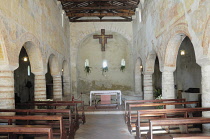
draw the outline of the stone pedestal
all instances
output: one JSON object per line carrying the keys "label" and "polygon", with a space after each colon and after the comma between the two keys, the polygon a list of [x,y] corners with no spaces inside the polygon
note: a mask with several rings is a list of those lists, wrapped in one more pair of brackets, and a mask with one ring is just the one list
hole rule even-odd
{"label": "stone pedestal", "polygon": [[153,98],[153,93],[152,78],[152,74],[145,73],[144,76],[144,100],[152,100]]}
{"label": "stone pedestal", "polygon": [[35,73],[35,84],[34,93],[34,97],[35,101],[37,101],[41,99],[41,100],[46,99],[46,85],[45,74],[39,74]]}
{"label": "stone pedestal", "polygon": [[61,76],[59,75],[54,75],[53,78],[53,99],[56,100],[61,100],[62,98],[62,85]]}

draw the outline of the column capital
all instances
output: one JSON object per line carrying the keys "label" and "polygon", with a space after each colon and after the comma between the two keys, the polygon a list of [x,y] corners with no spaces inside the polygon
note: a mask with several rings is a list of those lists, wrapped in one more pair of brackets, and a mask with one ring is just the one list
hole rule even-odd
{"label": "column capital", "polygon": [[164,66],[160,68],[160,71],[163,72],[174,72],[176,69],[176,67],[172,67]]}

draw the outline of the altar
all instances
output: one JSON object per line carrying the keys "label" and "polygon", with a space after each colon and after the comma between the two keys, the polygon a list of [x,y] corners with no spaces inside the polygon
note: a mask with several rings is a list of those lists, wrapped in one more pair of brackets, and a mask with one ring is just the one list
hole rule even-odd
{"label": "altar", "polygon": [[119,90],[100,90],[96,91],[90,91],[90,105],[91,107],[92,103],[93,96],[101,95],[100,96],[104,95],[108,95],[105,97],[102,98],[109,100],[107,99],[112,99],[108,96],[113,96],[112,95],[116,96],[117,101],[121,106],[121,91]]}

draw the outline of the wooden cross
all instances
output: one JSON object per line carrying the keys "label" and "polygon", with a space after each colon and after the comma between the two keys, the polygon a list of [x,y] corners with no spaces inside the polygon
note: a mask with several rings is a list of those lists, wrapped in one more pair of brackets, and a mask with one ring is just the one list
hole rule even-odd
{"label": "wooden cross", "polygon": [[93,39],[99,39],[99,43],[101,44],[101,51],[105,51],[105,45],[107,42],[107,38],[113,38],[113,35],[105,35],[105,29],[101,29],[101,35],[93,35]]}

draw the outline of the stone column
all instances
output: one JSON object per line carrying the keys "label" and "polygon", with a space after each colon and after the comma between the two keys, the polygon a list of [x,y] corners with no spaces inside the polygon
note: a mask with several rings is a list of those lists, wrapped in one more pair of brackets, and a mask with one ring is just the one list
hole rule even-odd
{"label": "stone column", "polygon": [[46,99],[46,85],[45,74],[41,73],[34,73],[35,75],[35,84],[34,93],[34,97],[35,101],[37,101],[41,99]]}
{"label": "stone column", "polygon": [[71,95],[70,92],[71,94],[70,89],[71,91],[70,82],[70,77],[68,76],[63,76],[63,90],[64,88],[63,92],[64,90],[64,95],[67,100],[70,100],[71,99]]}
{"label": "stone column", "polygon": [[[202,78],[201,81],[201,88],[202,90],[201,89],[202,95],[202,107],[210,107],[210,100],[209,102],[210,94],[210,65],[204,65],[206,66],[202,66],[201,69]],[[210,130],[210,124],[203,124],[203,131],[204,133],[208,133]],[[210,112],[204,112],[202,113],[203,117],[210,117]]]}
{"label": "stone column", "polygon": [[152,73],[144,73],[144,100],[152,100],[153,98],[153,92],[152,77]]}
{"label": "stone column", "polygon": [[14,95],[15,97],[14,90],[14,71],[0,71],[0,109],[15,109],[15,99]]}
{"label": "stone column", "polygon": [[[163,67],[165,68],[161,70],[162,72],[162,99],[175,99],[174,81],[174,77],[173,72],[175,71],[175,67]],[[168,109],[173,109],[176,107],[172,105],[170,105],[165,107]]]}
{"label": "stone column", "polygon": [[62,98],[62,84],[61,75],[53,75],[53,99],[56,100],[61,100]]}
{"label": "stone column", "polygon": [[142,93],[142,83],[141,72],[137,74],[136,73],[135,80],[135,92],[139,97],[140,95],[141,100],[143,98]]}

